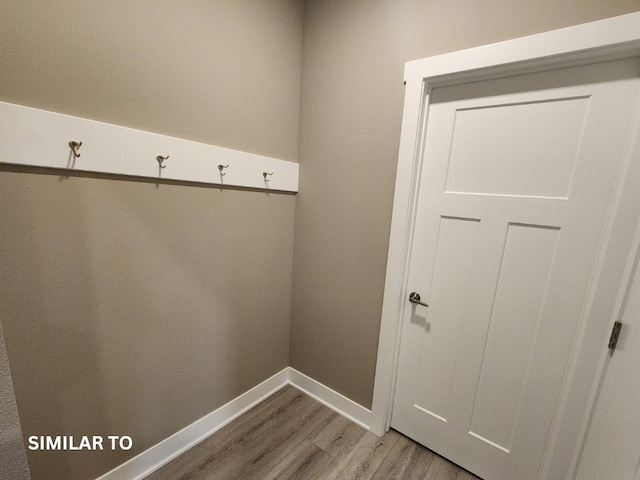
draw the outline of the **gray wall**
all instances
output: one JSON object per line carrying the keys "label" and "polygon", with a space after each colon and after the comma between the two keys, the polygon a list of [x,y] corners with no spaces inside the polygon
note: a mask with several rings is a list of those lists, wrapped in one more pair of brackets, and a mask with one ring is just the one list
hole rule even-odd
{"label": "gray wall", "polygon": [[3,0],[0,21],[0,100],[107,122],[293,161],[297,161],[297,151],[302,29],[302,3],[296,0],[188,0],[179,2],[170,0],[56,0]]}
{"label": "gray wall", "polygon": [[[173,183],[156,184],[109,177],[81,175],[64,178],[50,171],[4,166],[0,168],[0,313],[24,439],[31,435],[130,435],[135,445],[129,452],[27,452],[32,479],[93,479],[239,395],[288,365],[295,196],[228,190]],[[61,112],[294,161],[297,157],[302,31],[302,3],[288,0],[191,1],[11,1],[3,1],[0,18],[0,100]]]}
{"label": "gray wall", "polygon": [[403,66],[406,61],[563,27],[640,10],[639,0],[490,0],[486,1],[470,0],[306,0],[304,16],[302,98],[300,124],[300,186],[296,214],[291,350],[292,366],[367,407],[371,406],[383,290],[403,100]]}

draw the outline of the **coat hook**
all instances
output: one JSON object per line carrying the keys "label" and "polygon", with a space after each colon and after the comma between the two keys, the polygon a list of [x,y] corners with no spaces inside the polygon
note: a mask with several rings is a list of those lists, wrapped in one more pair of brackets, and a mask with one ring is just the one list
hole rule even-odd
{"label": "coat hook", "polygon": [[218,167],[221,176],[227,175],[224,172],[223,174],[223,169],[227,168],[230,166],[228,165],[219,164]]}
{"label": "coat hook", "polygon": [[273,175],[273,172],[269,173],[265,171],[264,173],[263,171],[263,176],[265,181],[267,182],[270,180],[266,177]]}
{"label": "coat hook", "polygon": [[163,163],[167,158],[168,160],[169,156],[164,157],[160,155],[159,154],[156,158],[157,162],[158,161],[160,168],[166,168],[166,165],[163,165]]}
{"label": "coat hook", "polygon": [[78,149],[82,146],[82,141],[78,142],[74,141],[70,141],[68,145],[73,151],[74,155],[76,158],[82,156],[80,155],[82,154],[78,153]]}

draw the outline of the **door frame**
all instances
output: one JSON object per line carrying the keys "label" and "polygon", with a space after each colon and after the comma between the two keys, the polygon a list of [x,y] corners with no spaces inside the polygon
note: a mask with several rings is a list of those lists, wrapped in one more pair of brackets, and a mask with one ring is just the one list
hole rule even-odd
{"label": "door frame", "polygon": [[[400,346],[402,319],[407,306],[408,276],[420,174],[422,167],[422,152],[428,115],[430,92],[433,87],[515,75],[631,57],[640,57],[640,11],[625,15],[479,47],[409,62],[405,64],[405,95],[381,321],[371,416],[370,430],[378,435],[384,434],[390,427]],[[640,213],[640,161],[630,162],[632,158],[640,160],[640,142],[636,134],[640,128],[640,102],[636,107],[627,145],[601,240],[601,248],[589,289],[587,315],[582,319],[575,338],[541,472],[541,478],[569,478],[576,466],[579,448],[586,429],[587,418],[595,399],[595,387],[604,363],[607,331],[620,308],[621,300],[630,272],[630,251],[636,224]],[[581,375],[574,375],[579,364]]]}

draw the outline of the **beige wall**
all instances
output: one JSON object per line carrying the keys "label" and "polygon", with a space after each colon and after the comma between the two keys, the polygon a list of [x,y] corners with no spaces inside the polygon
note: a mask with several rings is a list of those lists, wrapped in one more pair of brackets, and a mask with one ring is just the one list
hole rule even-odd
{"label": "beige wall", "polygon": [[27,452],[32,479],[92,479],[153,445],[239,395],[288,365],[293,226],[295,196],[243,191],[79,177],[62,178],[17,168],[0,172],[0,203],[2,207],[0,309],[23,435],[130,435],[135,447],[128,452]]}
{"label": "beige wall", "polygon": [[640,0],[542,0],[538,1],[472,0],[306,0],[304,26],[302,98],[300,124],[300,156],[301,174],[296,217],[291,348],[291,365],[366,407],[371,407],[381,309],[403,98],[403,66],[406,61],[640,10]]}
{"label": "beige wall", "polygon": [[302,29],[302,3],[296,0],[135,0],[55,0],[2,0],[0,21],[0,100],[88,118],[293,161],[297,160],[297,149]]}
{"label": "beige wall", "polygon": [[[94,478],[227,402],[288,365],[295,196],[236,190],[226,190],[167,182],[160,185],[120,178],[80,175],[64,178],[51,171],[2,166],[0,170],[0,313],[24,438],[30,435],[130,435],[135,445],[129,452],[26,452],[33,480],[69,480]],[[0,100],[27,105],[285,159],[297,161],[302,31],[302,3],[292,0],[188,1],[8,1],[2,3],[0,19]]]}

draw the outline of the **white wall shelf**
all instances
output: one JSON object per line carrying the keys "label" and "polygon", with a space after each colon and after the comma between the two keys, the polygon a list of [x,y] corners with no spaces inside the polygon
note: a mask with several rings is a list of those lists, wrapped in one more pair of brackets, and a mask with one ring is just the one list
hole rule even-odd
{"label": "white wall shelf", "polygon": [[[91,172],[157,179],[214,184],[215,185],[287,192],[298,192],[298,167],[297,163],[124,127],[8,103],[0,102],[0,163],[60,169],[67,171]],[[83,142],[78,151],[80,155],[77,159],[69,145],[70,141]],[[156,157],[160,155],[169,158],[163,162],[166,167],[161,169]],[[217,168],[220,164],[227,166],[221,171]],[[271,174],[265,177],[264,172]]]}

